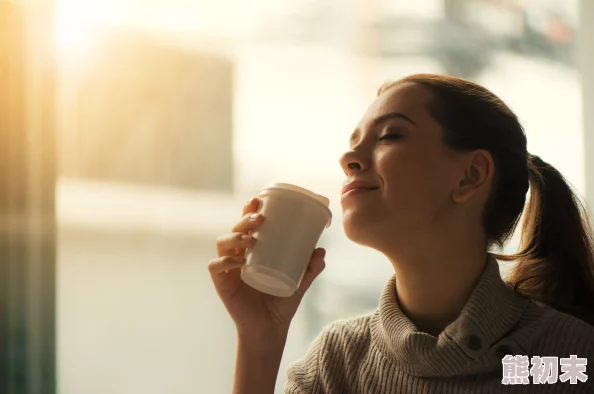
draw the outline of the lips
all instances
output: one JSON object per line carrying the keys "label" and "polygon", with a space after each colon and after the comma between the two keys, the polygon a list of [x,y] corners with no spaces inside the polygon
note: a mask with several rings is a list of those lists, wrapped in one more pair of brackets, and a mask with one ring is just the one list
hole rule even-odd
{"label": "lips", "polygon": [[371,193],[373,191],[378,189],[355,188],[348,191],[343,194],[342,193],[341,200],[343,200],[347,199],[351,196],[362,195],[367,193]]}
{"label": "lips", "polygon": [[344,195],[350,191],[359,190],[374,190],[379,188],[373,184],[369,182],[357,180],[349,183],[345,185],[342,191],[343,196]]}

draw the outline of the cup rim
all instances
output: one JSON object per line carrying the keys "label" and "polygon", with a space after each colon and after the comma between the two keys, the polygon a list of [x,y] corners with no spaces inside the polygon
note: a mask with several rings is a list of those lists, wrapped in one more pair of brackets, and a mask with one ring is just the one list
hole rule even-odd
{"label": "cup rim", "polygon": [[327,212],[329,216],[328,222],[325,227],[327,228],[331,225],[332,217],[332,213],[329,207],[329,199],[326,197],[315,193],[309,190],[299,186],[291,184],[285,183],[273,183],[268,186],[260,191],[261,194],[267,191],[273,189],[282,190],[286,190],[304,195],[311,198],[324,207]]}

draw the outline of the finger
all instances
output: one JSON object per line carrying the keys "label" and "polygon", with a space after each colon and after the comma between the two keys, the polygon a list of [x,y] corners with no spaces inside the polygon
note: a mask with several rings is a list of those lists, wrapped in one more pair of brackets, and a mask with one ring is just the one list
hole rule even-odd
{"label": "finger", "polygon": [[326,251],[322,248],[314,249],[310,263],[305,273],[301,283],[297,291],[298,294],[302,297],[309,288],[313,282],[325,268],[325,260],[324,260]]}
{"label": "finger", "polygon": [[260,199],[258,197],[254,197],[248,201],[243,207],[242,216],[244,216],[249,213],[256,212],[258,208],[260,203]]}
{"label": "finger", "polygon": [[239,232],[247,234],[249,230],[252,230],[262,225],[265,219],[263,215],[258,213],[252,212],[253,213],[248,213],[241,217],[237,223],[232,227],[232,232]]}
{"label": "finger", "polygon": [[242,257],[238,257],[224,256],[225,257],[216,258],[210,261],[208,265],[208,269],[210,273],[214,280],[220,280],[222,275],[224,277],[228,272],[230,270],[241,268],[245,263],[246,258]]}
{"label": "finger", "polygon": [[225,234],[217,238],[216,244],[217,252],[218,257],[229,256],[233,257],[236,256],[242,257],[242,255],[238,255],[237,251],[240,249],[244,250],[253,247],[258,241],[253,235],[236,232],[238,233],[233,233]]}
{"label": "finger", "polygon": [[[244,205],[242,213],[242,217],[238,223],[233,227],[232,231],[237,232],[242,232],[246,234],[252,234],[256,228],[262,224],[264,220],[264,216],[260,215],[252,217],[251,215],[257,212],[260,206],[261,202],[260,198],[254,197]],[[246,249],[244,248],[235,248],[235,254],[239,256],[244,256]]]}
{"label": "finger", "polygon": [[233,260],[232,257],[226,256],[225,257],[211,260],[208,266],[212,281],[220,297],[224,299],[232,295],[238,288],[241,282],[241,268],[245,263],[245,259],[243,262],[240,260]]}
{"label": "finger", "polygon": [[[237,233],[241,233],[247,235],[252,235],[255,230],[262,225],[265,219],[261,214],[253,213],[249,213],[240,219],[240,221],[233,227],[232,231]],[[249,244],[247,246],[239,245],[235,247],[234,251],[236,255],[241,256],[245,255],[246,247],[252,247],[255,245]]]}

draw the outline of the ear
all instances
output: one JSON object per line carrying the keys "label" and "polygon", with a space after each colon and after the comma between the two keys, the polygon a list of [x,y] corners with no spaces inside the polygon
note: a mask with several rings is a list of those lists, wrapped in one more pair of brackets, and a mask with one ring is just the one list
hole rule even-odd
{"label": "ear", "polygon": [[479,195],[490,189],[490,182],[493,177],[495,168],[492,156],[487,150],[477,150],[471,152],[462,160],[461,164],[463,167],[463,175],[453,193],[452,197],[455,202],[465,202],[477,195]]}

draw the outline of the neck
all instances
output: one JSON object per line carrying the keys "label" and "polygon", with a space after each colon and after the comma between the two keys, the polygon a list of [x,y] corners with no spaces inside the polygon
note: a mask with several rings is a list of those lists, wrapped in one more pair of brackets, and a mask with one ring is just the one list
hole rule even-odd
{"label": "neck", "polygon": [[468,237],[457,237],[460,239],[429,239],[425,237],[415,245],[414,241],[409,244],[408,250],[386,254],[392,263],[396,274],[396,295],[400,308],[415,325],[418,330],[437,337],[451,321],[456,320],[460,312],[468,300],[486,265],[487,259],[486,242]]}

